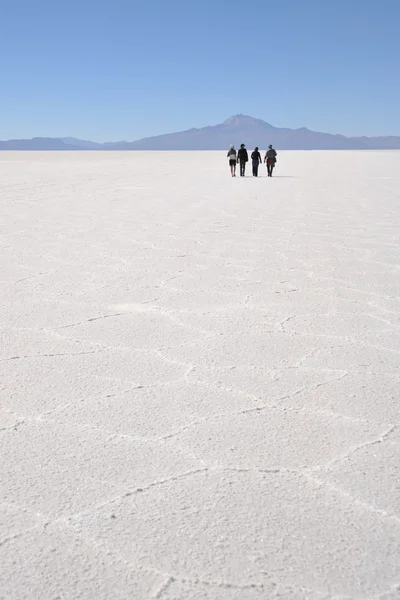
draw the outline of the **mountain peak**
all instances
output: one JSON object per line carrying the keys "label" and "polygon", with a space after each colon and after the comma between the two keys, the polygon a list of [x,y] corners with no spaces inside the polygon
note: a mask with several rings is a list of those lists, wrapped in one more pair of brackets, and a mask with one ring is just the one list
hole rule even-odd
{"label": "mountain peak", "polygon": [[222,125],[233,127],[246,127],[261,126],[271,128],[273,127],[270,124],[260,119],[255,118],[247,115],[241,114],[237,114],[230,117],[223,122]]}
{"label": "mountain peak", "polygon": [[251,122],[256,120],[247,115],[241,114],[235,114],[237,115],[233,115],[226,119],[223,123],[225,125],[235,125],[241,123],[245,124],[249,124]]}

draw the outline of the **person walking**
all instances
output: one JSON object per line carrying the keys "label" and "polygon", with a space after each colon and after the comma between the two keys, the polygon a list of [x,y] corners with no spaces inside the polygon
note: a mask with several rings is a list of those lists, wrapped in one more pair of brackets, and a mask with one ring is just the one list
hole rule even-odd
{"label": "person walking", "polygon": [[248,161],[248,154],[244,144],[241,144],[239,151],[238,150],[237,160],[240,165],[240,176],[243,177],[245,176],[245,172],[246,164]]}
{"label": "person walking", "polygon": [[231,145],[228,151],[227,155],[231,172],[231,177],[236,177],[237,154],[237,152],[234,146],[235,145]]}
{"label": "person walking", "polygon": [[265,155],[264,161],[266,164],[268,173],[268,177],[272,177],[272,173],[275,165],[277,161],[277,153],[275,149],[274,150],[272,145],[269,145],[268,149]]}
{"label": "person walking", "polygon": [[261,156],[258,147],[255,147],[255,148],[251,155],[252,163],[252,168],[253,176],[256,177],[258,176],[258,170],[259,166],[262,162]]}

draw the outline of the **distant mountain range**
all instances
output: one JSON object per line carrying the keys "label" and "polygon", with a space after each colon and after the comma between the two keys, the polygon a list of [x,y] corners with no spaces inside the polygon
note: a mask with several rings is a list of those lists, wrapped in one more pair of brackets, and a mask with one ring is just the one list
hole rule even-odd
{"label": "distant mountain range", "polygon": [[148,150],[152,151],[169,150],[227,150],[230,144],[239,145],[244,142],[250,149],[257,145],[263,149],[271,143],[279,150],[313,150],[400,149],[400,136],[364,137],[348,137],[312,131],[306,128],[295,129],[283,128],[277,128],[262,120],[243,115],[235,115],[220,124],[196,129],[150,137],[131,142],[126,141],[105,143],[97,143],[69,137],[61,138],[44,138],[38,137],[31,139],[0,141],[0,150],[70,150]]}

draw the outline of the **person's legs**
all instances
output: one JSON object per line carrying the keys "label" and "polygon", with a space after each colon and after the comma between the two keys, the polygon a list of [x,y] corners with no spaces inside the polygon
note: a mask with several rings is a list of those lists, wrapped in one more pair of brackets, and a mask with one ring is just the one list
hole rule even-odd
{"label": "person's legs", "polygon": [[258,162],[254,165],[253,170],[254,168],[254,176],[257,177],[258,177],[258,172],[259,164]]}
{"label": "person's legs", "polygon": [[253,161],[252,166],[252,173],[253,177],[256,176],[256,165]]}
{"label": "person's legs", "polygon": [[245,175],[245,170],[246,164],[245,162],[241,162],[240,165],[240,174],[243,178]]}

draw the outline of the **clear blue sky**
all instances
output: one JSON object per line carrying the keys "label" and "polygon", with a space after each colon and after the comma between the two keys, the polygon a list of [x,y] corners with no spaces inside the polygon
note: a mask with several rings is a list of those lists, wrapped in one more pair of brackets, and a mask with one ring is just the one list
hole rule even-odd
{"label": "clear blue sky", "polygon": [[266,120],[276,126],[307,127],[315,130],[352,135],[400,134],[400,0],[0,0],[0,139],[38,136],[72,136],[99,141],[131,140],[150,135],[218,123],[233,114],[243,113]]}

